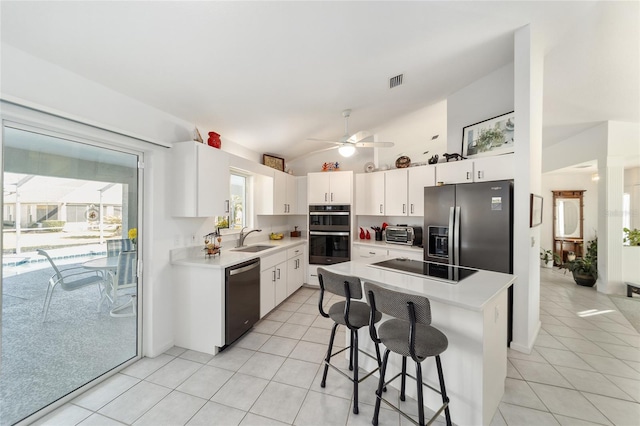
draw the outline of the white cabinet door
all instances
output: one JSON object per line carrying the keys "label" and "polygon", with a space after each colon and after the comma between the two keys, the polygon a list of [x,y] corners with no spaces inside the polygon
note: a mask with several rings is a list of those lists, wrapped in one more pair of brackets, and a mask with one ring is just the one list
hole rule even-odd
{"label": "white cabinet door", "polygon": [[352,200],[353,172],[348,171],[342,172],[331,172],[309,173],[307,185],[308,191],[308,204],[351,204]]}
{"label": "white cabinet door", "polygon": [[385,173],[365,173],[356,175],[356,215],[369,215],[380,216],[384,215],[384,206],[385,200],[384,193]]}
{"label": "white cabinet door", "polygon": [[352,204],[353,171],[345,171],[343,172],[329,172],[330,180],[330,195],[329,200],[331,204]]}
{"label": "white cabinet door", "polygon": [[383,172],[385,176],[384,178],[385,210],[385,215],[390,216],[402,216],[407,215],[408,211],[407,198],[407,178],[408,174],[406,169],[397,169]]}
{"label": "white cabinet door", "polygon": [[230,178],[228,157],[225,152],[194,141],[175,143],[170,154],[174,172],[173,181],[174,186],[173,191],[174,200],[173,205],[173,216],[180,217],[209,217],[228,214],[229,210],[229,188]]}
{"label": "white cabinet door", "polygon": [[287,273],[287,297],[294,293],[296,290],[302,286],[304,279],[303,255],[301,254],[288,260],[287,265],[288,268]]}
{"label": "white cabinet door", "polygon": [[424,187],[435,186],[436,167],[433,165],[427,165],[429,166],[414,167],[408,168],[408,210],[409,216],[424,216]]}
{"label": "white cabinet door", "polygon": [[274,267],[261,271],[260,286],[260,317],[262,318],[272,310],[274,309],[275,305],[276,272]]}
{"label": "white cabinet door", "polygon": [[477,182],[513,179],[515,171],[515,164],[513,154],[486,157],[474,159],[474,181]]}
{"label": "white cabinet door", "polygon": [[286,197],[286,214],[297,214],[298,204],[298,181],[295,176],[287,174]]}
{"label": "white cabinet door", "polygon": [[473,182],[473,160],[461,160],[452,162],[438,164],[436,167],[436,182],[445,184],[468,183]]}
{"label": "white cabinet door", "polygon": [[276,280],[275,283],[275,306],[277,306],[284,301],[287,297],[287,262],[282,262],[274,267]]}
{"label": "white cabinet door", "polygon": [[322,172],[318,173],[309,173],[307,177],[308,179],[307,183],[308,191],[308,204],[325,204],[329,203],[330,190],[329,187],[330,174],[336,172]]}
{"label": "white cabinet door", "polygon": [[274,174],[274,178],[273,183],[274,183],[273,194],[273,214],[276,215],[287,214],[287,206],[288,196],[287,198],[288,175],[277,170]]}

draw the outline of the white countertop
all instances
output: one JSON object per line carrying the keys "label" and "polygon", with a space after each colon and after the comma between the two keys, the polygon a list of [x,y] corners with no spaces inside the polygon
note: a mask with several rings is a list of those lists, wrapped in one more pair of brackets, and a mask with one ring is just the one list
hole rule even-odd
{"label": "white countertop", "polygon": [[249,260],[270,255],[307,242],[302,238],[294,238],[286,237],[281,240],[267,240],[258,242],[250,245],[268,245],[273,247],[259,252],[249,253],[234,251],[235,247],[227,248],[222,248],[220,255],[210,256],[206,256],[202,246],[190,247],[171,250],[170,254],[171,264],[176,265],[204,267],[218,269],[225,268]]}
{"label": "white countertop", "polygon": [[427,297],[431,300],[453,305],[476,311],[482,311],[486,304],[515,282],[517,277],[514,275],[482,270],[454,284],[427,278],[423,278],[413,275],[381,269],[369,266],[368,264],[395,258],[394,256],[380,256],[371,258],[325,266],[326,269],[342,274],[360,277],[364,281],[369,281],[400,290],[410,292]]}

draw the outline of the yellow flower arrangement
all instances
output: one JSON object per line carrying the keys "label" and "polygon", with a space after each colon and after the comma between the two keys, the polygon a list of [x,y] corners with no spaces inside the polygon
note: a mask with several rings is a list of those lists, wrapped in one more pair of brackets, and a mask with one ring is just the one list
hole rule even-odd
{"label": "yellow flower arrangement", "polygon": [[135,245],[137,238],[137,228],[132,228],[128,230],[128,237]]}

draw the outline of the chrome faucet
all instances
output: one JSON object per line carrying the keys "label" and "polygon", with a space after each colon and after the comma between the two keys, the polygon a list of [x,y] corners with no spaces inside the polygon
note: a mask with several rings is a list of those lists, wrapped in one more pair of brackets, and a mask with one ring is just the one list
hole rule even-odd
{"label": "chrome faucet", "polygon": [[244,246],[244,242],[247,236],[250,234],[254,232],[260,232],[263,230],[259,229],[251,230],[245,234],[244,231],[248,227],[243,227],[240,232],[240,234],[237,247],[242,247]]}

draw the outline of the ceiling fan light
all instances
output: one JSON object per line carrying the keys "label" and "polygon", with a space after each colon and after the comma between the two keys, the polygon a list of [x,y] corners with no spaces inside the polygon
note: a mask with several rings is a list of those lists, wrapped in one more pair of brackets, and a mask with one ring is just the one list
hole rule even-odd
{"label": "ceiling fan light", "polygon": [[346,143],[348,144],[342,144],[338,149],[339,154],[344,157],[349,157],[353,155],[355,153],[356,149],[354,145],[350,144]]}

